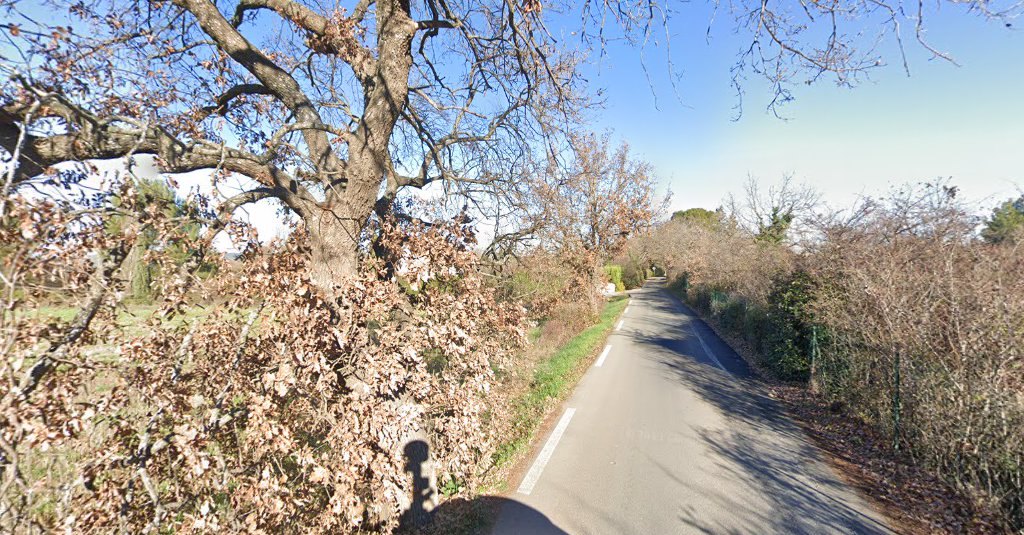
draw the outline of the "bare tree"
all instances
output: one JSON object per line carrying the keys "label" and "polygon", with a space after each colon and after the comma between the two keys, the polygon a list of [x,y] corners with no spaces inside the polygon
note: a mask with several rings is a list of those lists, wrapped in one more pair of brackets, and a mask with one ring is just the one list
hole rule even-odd
{"label": "bare tree", "polygon": [[794,184],[791,175],[786,175],[779,184],[770,186],[764,191],[753,176],[749,177],[744,187],[744,198],[740,202],[730,193],[726,202],[731,217],[754,236],[756,240],[774,243],[780,243],[789,237],[791,229],[798,220],[811,216],[815,208],[820,202],[820,194],[812,188],[804,184]]}
{"label": "bare tree", "polygon": [[655,195],[656,180],[650,164],[634,157],[625,142],[613,148],[609,135],[582,134],[571,137],[572,159],[564,165],[552,161],[525,167],[523,180],[528,185],[518,199],[523,215],[516,220],[518,226],[490,250],[494,253],[514,251],[516,245],[538,246],[558,254],[577,276],[586,293],[593,293],[601,264],[620,252],[632,235],[649,227],[662,207]]}

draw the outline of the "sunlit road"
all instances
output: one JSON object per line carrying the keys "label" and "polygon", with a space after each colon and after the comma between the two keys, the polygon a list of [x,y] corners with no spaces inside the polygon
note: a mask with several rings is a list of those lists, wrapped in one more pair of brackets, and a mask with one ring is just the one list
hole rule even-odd
{"label": "sunlit road", "polygon": [[744,364],[716,335],[656,282],[634,293],[621,325],[608,340],[609,347],[587,373],[533,453],[527,473],[500,512],[493,534],[646,534],[889,533],[880,514],[874,511],[826,465],[805,436],[751,380]]}

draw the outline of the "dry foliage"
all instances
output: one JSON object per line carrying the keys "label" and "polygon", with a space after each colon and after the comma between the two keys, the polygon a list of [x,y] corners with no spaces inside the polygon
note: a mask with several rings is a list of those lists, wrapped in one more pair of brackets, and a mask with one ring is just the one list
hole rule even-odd
{"label": "dry foliage", "polygon": [[727,292],[752,303],[766,304],[773,280],[793,268],[793,253],[775,243],[757,242],[752,235],[727,222],[716,225],[709,225],[678,219],[661,224],[634,247],[654,264],[664,269],[669,281],[685,276],[689,288],[704,288],[710,291]]}
{"label": "dry foliage", "polygon": [[[183,323],[153,319],[144,335],[128,339],[107,320],[119,298],[117,263],[124,258],[125,237],[106,234],[100,217],[88,223],[51,203],[8,202],[4,225],[4,267],[6,304],[3,315],[2,405],[0,523],[7,532],[213,531],[330,532],[393,528],[412,495],[411,472],[469,486],[490,460],[494,439],[486,423],[493,370],[524,342],[521,307],[496,301],[481,277],[468,229],[456,223],[431,228],[386,223],[377,230],[376,256],[359,277],[337,285],[328,298],[310,281],[306,237],[301,230],[276,250],[251,254],[241,267],[205,284],[222,298],[197,316],[188,273],[177,270],[178,291],[165,291],[159,318],[185,314]],[[58,272],[72,282],[68,289],[86,300],[81,315],[68,325],[41,320],[28,313],[45,298],[37,282]],[[422,467],[410,467],[402,449],[417,436],[429,441],[431,459]],[[110,352],[98,357],[93,349],[102,341]]]}
{"label": "dry foliage", "polygon": [[643,244],[632,246],[666,269],[694,305],[726,330],[742,336],[768,368],[783,377],[807,379],[827,397],[848,406],[874,426],[913,462],[934,472],[981,503],[1003,513],[1014,530],[1024,526],[1024,338],[1024,258],[1018,243],[989,244],[977,235],[978,222],[956,197],[956,189],[942,183],[899,192],[883,200],[866,200],[853,212],[820,217],[799,253],[732,228],[727,221],[712,226],[682,219],[660,225]]}
{"label": "dry foliage", "polygon": [[897,195],[886,202],[865,204],[852,218],[826,226],[826,239],[813,261],[822,284],[813,308],[833,335],[832,347],[824,353],[821,379],[829,394],[848,401],[891,435],[896,445],[961,488],[977,490],[1007,513],[1018,527],[1024,526],[1024,359],[1024,258],[1018,245],[992,246],[974,236],[975,222],[956,201],[954,188],[933,187]]}
{"label": "dry foliage", "polygon": [[596,315],[599,307],[598,293],[605,275],[601,267],[624,248],[632,236],[648,229],[661,208],[655,196],[656,181],[650,164],[631,155],[629,144],[612,145],[609,135],[580,134],[572,137],[570,161],[564,165],[550,157],[543,161],[528,160],[519,169],[523,186],[514,200],[517,215],[511,228],[503,229],[499,220],[499,235],[487,253],[505,273],[511,295],[528,299],[537,317],[542,317],[557,302],[564,299],[589,304],[588,317]]}

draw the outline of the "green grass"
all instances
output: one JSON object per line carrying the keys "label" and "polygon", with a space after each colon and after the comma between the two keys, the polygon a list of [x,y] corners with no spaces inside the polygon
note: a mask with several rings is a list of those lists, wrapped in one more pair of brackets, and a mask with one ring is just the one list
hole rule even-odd
{"label": "green grass", "polygon": [[495,466],[502,466],[514,457],[528,445],[531,438],[545,416],[546,410],[552,402],[562,399],[576,383],[586,369],[584,365],[595,353],[613,327],[614,323],[628,303],[628,298],[620,295],[607,303],[600,313],[598,322],[584,330],[560,347],[547,359],[540,363],[535,373],[529,389],[517,403],[517,413],[513,436],[509,437],[499,446],[494,456]]}
{"label": "green grass", "polygon": [[[130,337],[147,335],[149,327],[146,322],[156,313],[158,307],[152,304],[132,303],[127,303],[117,309],[116,325],[122,330],[124,335]],[[73,306],[45,306],[26,311],[27,316],[43,319],[50,318],[65,322],[72,321],[81,309]],[[189,306],[183,313],[162,321],[165,326],[171,326],[180,325],[206,316],[212,312],[212,307]]]}

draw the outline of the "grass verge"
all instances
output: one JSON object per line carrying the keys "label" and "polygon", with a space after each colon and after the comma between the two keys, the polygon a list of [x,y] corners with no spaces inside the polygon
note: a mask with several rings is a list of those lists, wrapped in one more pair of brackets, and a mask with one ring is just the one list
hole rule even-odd
{"label": "grass verge", "polygon": [[604,341],[617,319],[628,303],[628,297],[618,296],[607,302],[599,315],[598,322],[585,329],[556,350],[550,357],[539,364],[529,388],[517,402],[514,432],[498,448],[495,454],[494,463],[496,467],[501,467],[517,456],[528,444],[552,405],[560,401],[577,382],[586,369],[584,365]]}

